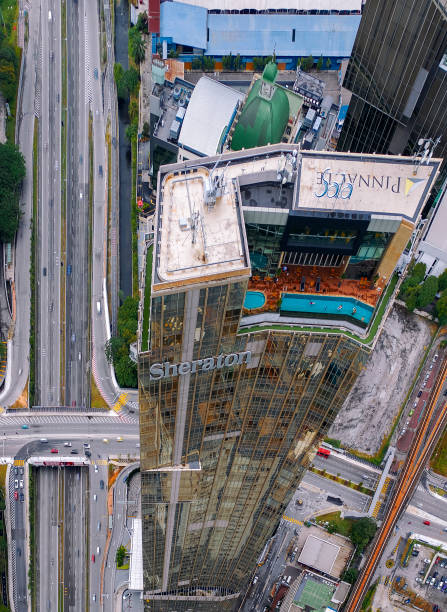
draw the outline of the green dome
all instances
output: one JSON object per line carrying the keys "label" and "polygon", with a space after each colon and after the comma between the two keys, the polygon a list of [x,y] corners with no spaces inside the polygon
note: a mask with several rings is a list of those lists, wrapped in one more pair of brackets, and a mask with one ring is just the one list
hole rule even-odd
{"label": "green dome", "polygon": [[277,67],[276,63],[272,62],[269,62],[265,67],[262,76],[263,79],[272,83],[274,83],[276,79],[277,71]]}
{"label": "green dome", "polygon": [[277,70],[276,64],[270,62],[264,70],[263,76],[254,83],[250,91],[232,136],[231,149],[236,150],[247,149],[280,142],[282,138],[289,119],[289,102],[285,92],[273,84]]}

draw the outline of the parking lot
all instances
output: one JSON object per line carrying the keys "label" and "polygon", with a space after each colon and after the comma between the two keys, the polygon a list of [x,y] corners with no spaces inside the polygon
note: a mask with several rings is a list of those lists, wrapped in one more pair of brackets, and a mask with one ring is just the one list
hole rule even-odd
{"label": "parking lot", "polygon": [[425,546],[421,542],[414,546],[413,551],[409,557],[408,566],[404,568],[400,566],[401,556],[404,547],[402,546],[397,556],[397,564],[393,572],[394,578],[401,577],[401,585],[406,584],[405,589],[406,591],[410,590],[432,604],[437,604],[441,610],[447,610],[447,554],[441,555],[435,552],[433,548]]}

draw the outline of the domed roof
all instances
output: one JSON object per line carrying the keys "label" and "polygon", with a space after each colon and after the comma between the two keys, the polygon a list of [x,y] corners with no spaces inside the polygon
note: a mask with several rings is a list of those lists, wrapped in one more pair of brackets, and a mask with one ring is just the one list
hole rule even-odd
{"label": "domed roof", "polygon": [[232,137],[231,149],[236,150],[252,148],[280,142],[284,133],[289,117],[289,103],[286,93],[274,84],[277,71],[276,63],[270,62],[265,68],[262,77],[255,81],[248,95]]}

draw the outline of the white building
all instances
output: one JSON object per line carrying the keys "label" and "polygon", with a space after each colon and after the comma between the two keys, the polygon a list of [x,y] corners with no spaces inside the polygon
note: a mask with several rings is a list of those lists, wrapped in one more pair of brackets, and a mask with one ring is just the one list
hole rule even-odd
{"label": "white building", "polygon": [[438,202],[436,209],[430,218],[425,229],[423,237],[418,247],[417,261],[427,264],[426,273],[428,275],[439,276],[447,267],[447,188]]}

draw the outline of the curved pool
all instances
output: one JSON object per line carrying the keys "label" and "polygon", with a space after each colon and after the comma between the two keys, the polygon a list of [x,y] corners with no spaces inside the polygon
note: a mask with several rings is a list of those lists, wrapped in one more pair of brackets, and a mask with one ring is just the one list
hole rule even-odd
{"label": "curved pool", "polygon": [[247,291],[244,302],[244,308],[250,310],[260,308],[265,304],[266,300],[265,296],[262,292],[256,291]]}

